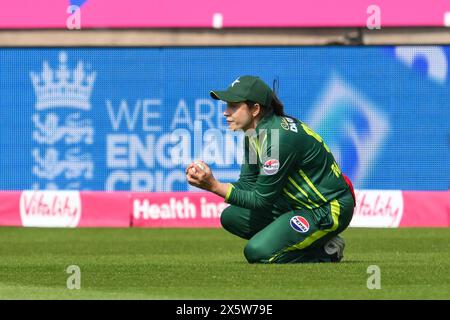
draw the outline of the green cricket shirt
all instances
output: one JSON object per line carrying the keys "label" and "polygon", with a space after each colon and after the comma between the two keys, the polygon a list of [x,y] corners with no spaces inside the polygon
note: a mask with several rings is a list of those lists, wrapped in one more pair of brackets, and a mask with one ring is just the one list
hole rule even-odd
{"label": "green cricket shirt", "polygon": [[321,207],[349,191],[349,188],[330,150],[321,137],[301,121],[285,116],[281,117],[272,113],[265,116],[258,124],[252,135],[247,132],[244,141],[244,157],[241,169],[239,180],[231,185],[225,198],[225,202],[237,206],[249,209],[269,209],[282,198],[286,199],[292,208],[311,209]]}

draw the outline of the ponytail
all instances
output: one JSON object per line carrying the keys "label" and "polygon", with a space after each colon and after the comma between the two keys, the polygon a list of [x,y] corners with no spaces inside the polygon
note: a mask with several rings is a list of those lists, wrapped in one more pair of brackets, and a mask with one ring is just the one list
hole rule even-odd
{"label": "ponytail", "polygon": [[285,116],[284,109],[284,107],[282,103],[274,92],[272,96],[271,108],[276,116]]}
{"label": "ponytail", "polygon": [[272,95],[272,99],[270,109],[272,109],[275,115],[280,116],[285,116],[284,109],[284,107],[282,103],[279,98],[278,98],[276,93],[278,92],[279,84],[279,79],[277,76],[273,81],[272,90],[273,94]]}

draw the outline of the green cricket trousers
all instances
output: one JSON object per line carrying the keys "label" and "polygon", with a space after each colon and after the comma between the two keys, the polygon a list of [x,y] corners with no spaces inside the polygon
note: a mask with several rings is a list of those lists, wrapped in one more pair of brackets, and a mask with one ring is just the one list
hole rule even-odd
{"label": "green cricket trousers", "polygon": [[244,250],[245,258],[251,263],[284,263],[329,262],[334,261],[323,249],[324,244],[347,228],[352,218],[355,203],[350,190],[342,196],[327,203],[320,207],[311,209],[297,209],[281,212],[276,205],[269,211],[256,211],[230,205],[221,213],[221,223],[224,229],[237,236],[249,240]]}

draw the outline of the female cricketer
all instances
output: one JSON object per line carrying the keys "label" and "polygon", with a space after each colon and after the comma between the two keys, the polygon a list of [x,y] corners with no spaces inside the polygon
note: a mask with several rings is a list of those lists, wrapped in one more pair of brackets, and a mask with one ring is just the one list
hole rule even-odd
{"label": "female cricketer", "polygon": [[347,228],[352,218],[355,204],[355,197],[351,182],[341,171],[330,150],[319,135],[302,122],[284,114],[283,105],[268,85],[256,76],[242,76],[237,79],[224,91],[210,91],[211,98],[228,102],[224,115],[231,130],[241,130],[245,132],[244,144],[245,150],[239,181],[232,183],[220,183],[214,176],[206,163],[191,163],[186,169],[186,176],[189,184],[214,193],[224,198],[225,202],[231,204],[221,213],[221,223],[224,229],[235,235],[249,240],[243,252],[249,263],[294,263],[317,262],[339,262],[343,257],[345,242],[338,234]]}

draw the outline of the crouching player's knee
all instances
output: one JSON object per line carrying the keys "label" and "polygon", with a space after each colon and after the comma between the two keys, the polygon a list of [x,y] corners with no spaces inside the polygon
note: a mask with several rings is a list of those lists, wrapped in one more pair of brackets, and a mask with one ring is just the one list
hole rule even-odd
{"label": "crouching player's knee", "polygon": [[245,218],[245,209],[240,208],[235,206],[230,206],[223,210],[220,218],[221,224],[224,229],[229,232],[244,239],[248,239],[252,236]]}
{"label": "crouching player's knee", "polygon": [[249,263],[269,263],[269,259],[270,259],[272,255],[271,252],[268,252],[267,247],[255,242],[256,241],[249,241],[245,247],[244,250],[244,254],[246,258]]}
{"label": "crouching player's knee", "polygon": [[234,208],[230,206],[223,210],[221,214],[220,219],[221,224],[224,229],[230,232],[235,228],[235,219],[236,221],[235,214],[235,210],[232,209]]}

